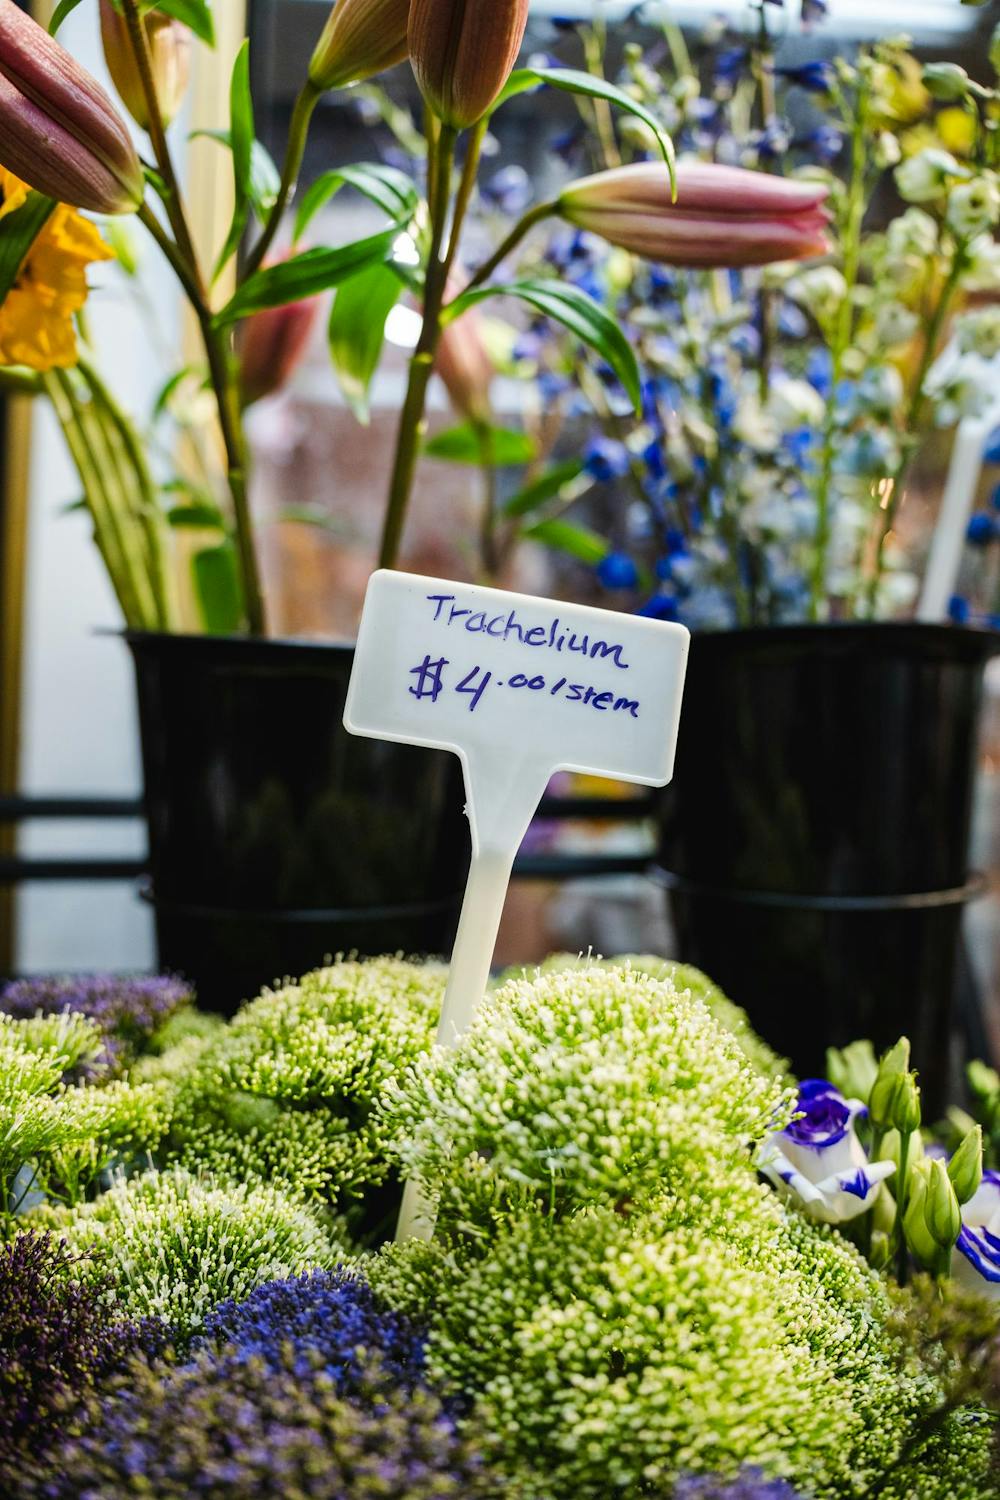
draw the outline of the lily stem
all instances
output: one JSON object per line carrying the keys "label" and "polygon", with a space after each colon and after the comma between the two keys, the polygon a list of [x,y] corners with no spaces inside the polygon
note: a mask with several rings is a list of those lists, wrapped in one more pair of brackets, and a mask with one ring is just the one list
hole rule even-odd
{"label": "lily stem", "polygon": [[279,191],[259,238],[247,257],[241,278],[244,282],[261,267],[278,231],[283,215],[293,196],[303,161],[311,119],[322,92],[308,79],[297,96],[290,125]]}

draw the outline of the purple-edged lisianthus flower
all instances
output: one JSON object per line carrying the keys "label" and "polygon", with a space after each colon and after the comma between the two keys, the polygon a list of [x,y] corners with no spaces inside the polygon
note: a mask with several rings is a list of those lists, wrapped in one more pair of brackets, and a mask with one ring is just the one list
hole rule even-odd
{"label": "purple-edged lisianthus flower", "polygon": [[854,1122],[865,1106],[858,1100],[848,1100],[825,1079],[804,1080],[799,1089],[798,1116],[784,1131],[773,1134],[763,1143],[757,1165],[779,1190],[799,1204],[811,1217],[825,1223],[840,1223],[856,1217],[872,1206],[880,1183],[896,1171],[893,1162],[870,1162],[854,1128]]}
{"label": "purple-edged lisianthus flower", "polygon": [[952,1258],[952,1273],[961,1286],[1000,1301],[1000,1173],[988,1170],[983,1172],[981,1185],[975,1194],[961,1209],[963,1225],[956,1246],[960,1254]]}

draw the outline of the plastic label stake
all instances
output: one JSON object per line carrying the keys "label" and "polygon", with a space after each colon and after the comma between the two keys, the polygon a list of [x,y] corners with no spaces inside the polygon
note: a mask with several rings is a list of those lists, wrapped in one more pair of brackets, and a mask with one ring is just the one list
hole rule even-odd
{"label": "plastic label stake", "polygon": [[[472,860],[441,1016],[437,1042],[450,1047],[469,1028],[486,992],[499,926],[514,859],[552,774],[562,770],[656,786],[666,785],[672,775],[689,641],[689,631],[677,624],[435,578],[380,570],[369,581],[344,717],[345,727],[353,734],[451,751],[462,760],[472,840]],[[427,1232],[428,1221],[416,1222],[420,1206],[409,1192],[400,1228]]]}

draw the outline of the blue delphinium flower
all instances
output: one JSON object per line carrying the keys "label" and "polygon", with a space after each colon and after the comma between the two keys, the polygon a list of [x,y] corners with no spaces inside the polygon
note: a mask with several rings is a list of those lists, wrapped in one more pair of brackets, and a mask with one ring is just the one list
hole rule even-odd
{"label": "blue delphinium flower", "polygon": [[996,521],[994,517],[985,512],[977,512],[971,516],[967,529],[967,541],[975,547],[984,548],[998,539],[998,530]]}
{"label": "blue delphinium flower", "polygon": [[635,562],[624,552],[610,552],[597,566],[597,576],[602,585],[609,590],[630,590],[636,587],[639,575]]}
{"label": "blue delphinium flower", "polygon": [[672,1500],[800,1500],[799,1494],[786,1481],[779,1479],[768,1479],[757,1468],[746,1468],[736,1478],[728,1479],[711,1476],[684,1476],[677,1482]]}
{"label": "blue delphinium flower", "polygon": [[99,1063],[116,1071],[131,1062],[158,1029],[195,998],[189,985],[174,976],[121,976],[96,974],[92,975],[30,977],[10,982],[0,990],[0,1011],[17,1019],[70,1012],[84,1015],[97,1023],[106,1039]]}
{"label": "blue delphinium flower", "polygon": [[262,1285],[242,1302],[226,1301],[207,1319],[200,1347],[230,1345],[245,1355],[259,1357],[278,1370],[286,1366],[288,1345],[294,1350],[292,1369],[298,1373],[321,1367],[333,1381],[339,1394],[353,1393],[370,1375],[371,1360],[376,1356],[383,1376],[394,1384],[410,1390],[422,1381],[424,1369],[424,1338],[403,1315],[379,1310],[368,1284],[345,1271],[311,1273]]}
{"label": "blue delphinium flower", "polygon": [[775,73],[789,82],[809,92],[824,94],[829,92],[835,77],[835,70],[830,62],[823,60],[813,60],[802,64],[794,65],[778,66],[773,69]]}
{"label": "blue delphinium flower", "polygon": [[590,441],[584,454],[584,469],[595,481],[606,482],[622,477],[628,473],[630,465],[629,454],[624,444],[619,441],[596,434]]}

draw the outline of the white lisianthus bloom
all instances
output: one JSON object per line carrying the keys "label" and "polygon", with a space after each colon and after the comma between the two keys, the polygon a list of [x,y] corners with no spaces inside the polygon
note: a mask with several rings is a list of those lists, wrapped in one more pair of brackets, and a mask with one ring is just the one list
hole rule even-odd
{"label": "white lisianthus bloom", "polygon": [[981,1185],[975,1194],[962,1208],[962,1227],[956,1247],[960,1253],[952,1258],[952,1273],[956,1281],[964,1287],[991,1298],[1000,1300],[1000,1173],[986,1170],[983,1174]]}
{"label": "white lisianthus bloom", "polygon": [[949,193],[946,217],[948,225],[960,239],[971,239],[994,228],[1000,220],[1000,188],[991,173],[954,186]]}
{"label": "white lisianthus bloom", "polygon": [[800,1205],[812,1218],[825,1223],[842,1223],[863,1214],[874,1202],[880,1183],[896,1171],[894,1162],[870,1162],[853,1126],[856,1118],[866,1108],[858,1100],[847,1101],[827,1080],[813,1079],[800,1084],[798,1105],[799,1115],[786,1129],[770,1136],[761,1146],[757,1166],[785,1196]]}
{"label": "white lisianthus bloom", "polygon": [[942,196],[953,183],[969,177],[970,173],[951,153],[937,148],[925,148],[902,162],[895,170],[894,176],[899,193],[908,202],[919,203],[932,201]]}

